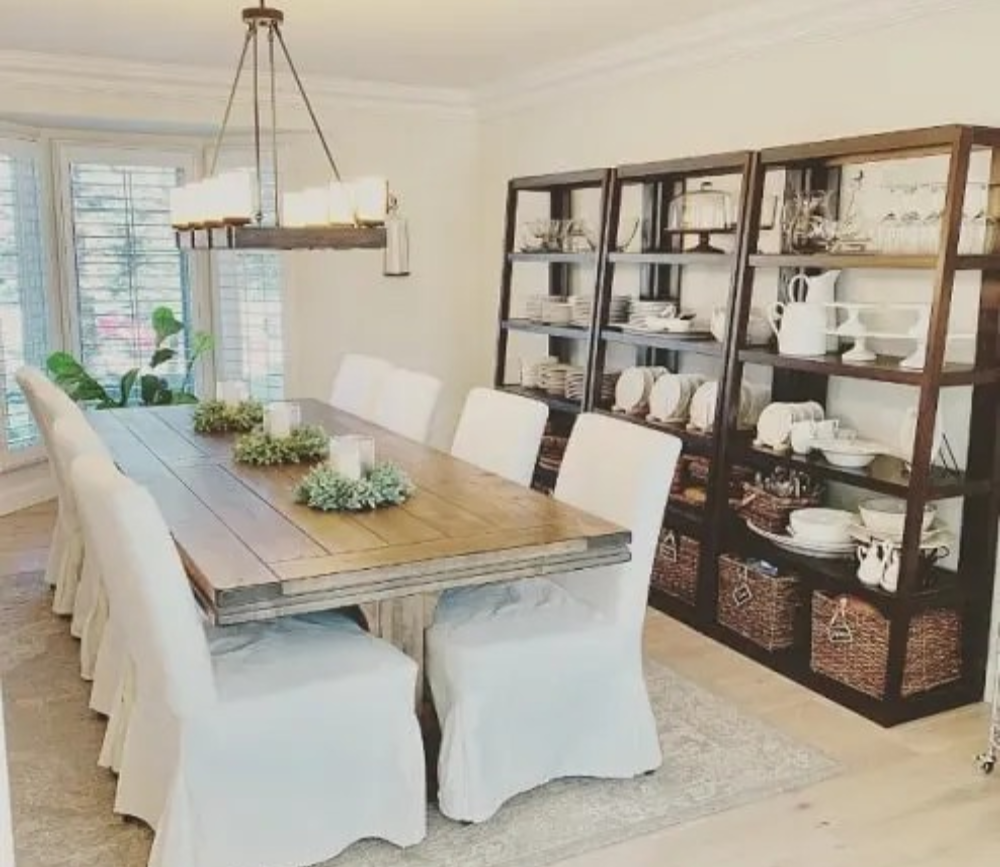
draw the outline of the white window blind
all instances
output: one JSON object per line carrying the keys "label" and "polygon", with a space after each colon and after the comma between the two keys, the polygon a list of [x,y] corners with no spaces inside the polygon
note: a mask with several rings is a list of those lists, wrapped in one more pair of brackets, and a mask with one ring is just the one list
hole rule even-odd
{"label": "white window blind", "polygon": [[[283,295],[281,257],[279,253],[262,251],[234,251],[213,254],[213,279],[215,294],[216,379],[220,380],[238,380],[248,383],[251,395],[263,401],[282,399],[284,395]],[[273,179],[265,173],[262,206],[267,220],[273,219],[274,199]],[[244,168],[232,152],[223,162],[226,168]]]}
{"label": "white window blind", "polygon": [[185,332],[178,336],[178,357],[156,370],[177,386],[184,374],[183,358],[192,332],[191,284],[186,260],[175,245],[169,217],[169,190],[184,181],[183,166],[134,163],[71,158],[68,165],[68,189],[75,285],[76,323],[81,360],[91,373],[107,385],[116,386],[121,375],[129,369],[148,366],[156,338],[150,324],[153,310],[165,305],[185,323]]}
{"label": "white window blind", "polygon": [[27,363],[43,369],[49,348],[47,291],[41,216],[41,193],[37,153],[26,143],[0,141],[0,470],[40,456],[39,437],[28,407],[14,377],[19,367]]}
{"label": "white window blind", "polygon": [[214,253],[214,278],[217,300],[215,320],[216,352],[216,375],[218,380],[239,380],[247,383],[253,396],[264,401],[280,399],[284,396],[284,354],[281,261],[278,252],[244,252]]}

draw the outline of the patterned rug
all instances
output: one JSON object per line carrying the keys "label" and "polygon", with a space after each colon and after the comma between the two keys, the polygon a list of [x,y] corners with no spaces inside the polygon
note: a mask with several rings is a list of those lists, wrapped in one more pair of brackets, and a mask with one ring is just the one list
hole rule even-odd
{"label": "patterned rug", "polygon": [[[814,783],[838,772],[830,759],[660,666],[649,665],[648,680],[666,760],[657,774],[631,781],[566,780],[546,786],[510,801],[492,821],[474,827],[449,822],[431,807],[428,836],[422,844],[404,853],[378,841],[358,843],[329,864],[347,867],[537,867]],[[68,624],[50,613],[50,595],[38,573],[0,579],[0,676],[6,720],[17,867],[145,867],[152,833],[139,823],[124,822],[111,813],[115,778],[95,765],[103,733],[103,721],[87,710],[87,687],[78,675],[78,643],[68,636]]]}

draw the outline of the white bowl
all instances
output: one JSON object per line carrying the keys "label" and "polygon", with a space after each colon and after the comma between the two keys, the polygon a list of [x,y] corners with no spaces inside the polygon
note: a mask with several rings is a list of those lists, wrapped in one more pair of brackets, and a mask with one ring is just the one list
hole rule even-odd
{"label": "white bowl", "polygon": [[850,529],[855,519],[853,513],[841,510],[822,508],[807,508],[794,511],[789,516],[790,528],[796,538],[811,542],[835,544],[846,543],[851,540]]}
{"label": "white bowl", "polygon": [[[904,531],[907,508],[906,500],[892,498],[880,498],[866,501],[860,504],[859,509],[864,525],[874,533],[901,536]],[[925,507],[921,526],[922,533],[926,533],[930,528],[936,516],[936,508],[928,503]]]}
{"label": "white bowl", "polygon": [[885,447],[877,443],[864,440],[838,438],[836,439],[818,439],[813,442],[813,447],[821,451],[828,462],[836,467],[857,469],[864,468],[870,465],[878,455],[885,453]]}

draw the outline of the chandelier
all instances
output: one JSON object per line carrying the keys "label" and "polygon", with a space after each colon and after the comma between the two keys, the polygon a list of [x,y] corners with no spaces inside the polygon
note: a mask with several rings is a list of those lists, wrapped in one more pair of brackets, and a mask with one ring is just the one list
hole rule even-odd
{"label": "chandelier", "polygon": [[[282,34],[285,13],[260,1],[260,5],[241,10],[246,32],[236,71],[205,179],[175,188],[171,195],[171,220],[178,248],[189,250],[220,250],[383,249],[385,253],[384,273],[392,277],[408,274],[408,230],[385,178],[369,177],[344,180]],[[327,183],[297,191],[282,191],[277,140],[278,112],[276,78],[276,52],[281,50],[329,165],[331,176]],[[217,172],[219,158],[248,56],[252,67],[254,168]],[[265,131],[262,115],[269,110],[269,129]],[[265,175],[270,174],[271,189],[265,183]]]}

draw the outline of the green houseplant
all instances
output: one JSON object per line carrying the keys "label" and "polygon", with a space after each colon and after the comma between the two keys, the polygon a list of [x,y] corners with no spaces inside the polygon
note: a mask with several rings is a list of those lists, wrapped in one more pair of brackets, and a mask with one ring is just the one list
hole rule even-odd
{"label": "green houseplant", "polygon": [[184,377],[179,387],[174,388],[166,378],[155,373],[159,367],[178,357],[178,350],[168,344],[184,330],[184,325],[169,308],[160,307],[153,311],[151,322],[155,337],[154,349],[147,370],[132,368],[120,376],[117,396],[108,390],[68,352],[54,352],[47,359],[46,366],[54,381],[75,401],[94,405],[98,409],[122,408],[130,404],[137,385],[140,404],[147,406],[197,403],[198,399],[194,394],[192,381],[194,365],[201,356],[212,349],[214,344],[212,336],[203,332],[196,332],[193,336],[184,361]]}

